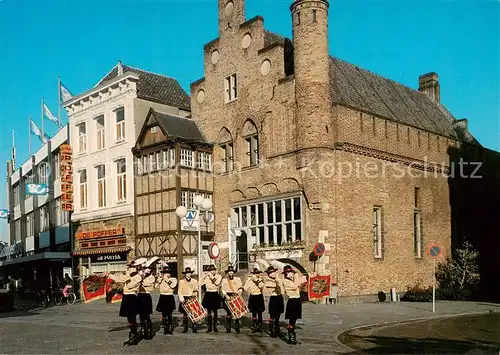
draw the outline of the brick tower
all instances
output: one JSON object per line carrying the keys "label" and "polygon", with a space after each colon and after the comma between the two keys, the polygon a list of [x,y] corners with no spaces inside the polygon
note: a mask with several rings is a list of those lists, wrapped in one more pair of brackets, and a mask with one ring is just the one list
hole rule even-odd
{"label": "brick tower", "polygon": [[293,35],[295,78],[295,94],[297,109],[297,138],[298,148],[326,147],[332,145],[331,103],[329,65],[328,38],[328,12],[329,4],[327,0],[295,0],[291,6]]}
{"label": "brick tower", "polygon": [[245,22],[245,0],[218,0],[219,22],[219,32],[221,37],[227,33],[233,33],[239,31],[239,25]]}

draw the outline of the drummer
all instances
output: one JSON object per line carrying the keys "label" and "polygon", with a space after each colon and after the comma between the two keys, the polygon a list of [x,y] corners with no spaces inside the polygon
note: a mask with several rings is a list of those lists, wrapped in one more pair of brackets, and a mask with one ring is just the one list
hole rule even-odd
{"label": "drummer", "polygon": [[269,332],[270,336],[274,338],[280,336],[280,323],[279,323],[281,314],[284,313],[284,307],[283,292],[284,294],[283,284],[282,280],[277,278],[277,273],[278,269],[274,268],[273,266],[269,266],[267,270],[267,275],[268,277],[265,281],[266,290],[270,296],[269,298],[268,311],[270,316],[269,319]]}
{"label": "drummer", "polygon": [[[188,316],[183,306],[185,302],[193,298],[198,296],[198,282],[191,278],[192,274],[192,271],[190,267],[186,267],[184,272],[182,272],[185,278],[179,281],[178,294],[180,303],[178,309],[183,315],[183,333],[188,333]],[[196,324],[192,323],[192,329],[193,333],[197,333]]]}
{"label": "drummer", "polygon": [[[222,276],[217,274],[215,265],[209,265],[209,274],[204,277],[200,286],[206,289],[203,299],[202,303],[203,307],[207,309],[208,313],[207,321],[208,325],[207,333],[213,331],[218,333],[217,324],[217,311],[221,306],[221,299],[219,293],[220,286],[222,281]],[[213,318],[211,317],[213,312]]]}
{"label": "drummer", "polygon": [[149,340],[153,338],[153,333],[152,322],[150,317],[152,313],[153,307],[152,302],[152,298],[150,293],[154,287],[156,279],[152,272],[150,268],[140,268],[138,273],[142,276],[142,280],[137,297],[137,304],[142,331],[142,336],[145,340]]}
{"label": "drummer", "polygon": [[169,266],[165,266],[161,271],[161,276],[157,282],[156,286],[160,291],[160,297],[157,306],[155,310],[162,313],[162,321],[164,329],[164,334],[173,334],[173,324],[172,314],[175,309],[175,305],[174,290],[178,282],[176,278],[171,277],[171,271]]}
{"label": "drummer", "polygon": [[[226,302],[227,299],[234,296],[241,296],[243,289],[242,280],[238,277],[234,276],[235,272],[234,267],[230,264],[225,272],[226,276],[222,281],[221,289],[224,300],[224,308],[226,311],[226,332],[231,333],[232,314],[227,305]],[[239,319],[235,319],[235,330],[238,335],[240,332],[240,324]]]}
{"label": "drummer", "polygon": [[251,276],[247,280],[244,286],[244,290],[250,293],[248,304],[248,308],[252,314],[252,333],[262,332],[262,314],[265,309],[263,290],[265,286],[263,281],[260,276],[261,272],[258,268],[254,268],[251,273]]}
{"label": "drummer", "polygon": [[295,331],[295,327],[297,319],[301,319],[302,313],[302,305],[300,297],[300,292],[301,282],[298,276],[295,271],[290,265],[285,265],[283,273],[285,277],[283,283],[284,289],[288,299],[286,306],[285,319],[289,319],[288,330],[288,342],[291,344],[297,344]]}
{"label": "drummer", "polygon": [[137,305],[137,297],[136,295],[142,280],[142,278],[137,271],[137,267],[147,259],[141,259],[129,262],[127,266],[127,270],[125,274],[106,274],[106,276],[116,282],[124,283],[123,290],[123,296],[118,316],[127,318],[130,330],[128,341],[123,342],[125,346],[130,345],[137,345],[139,341],[139,337],[137,333],[138,328],[137,319],[138,310]]}

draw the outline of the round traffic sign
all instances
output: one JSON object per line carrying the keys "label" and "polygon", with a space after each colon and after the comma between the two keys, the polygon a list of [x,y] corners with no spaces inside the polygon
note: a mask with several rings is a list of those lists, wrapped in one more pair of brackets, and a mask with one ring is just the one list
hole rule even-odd
{"label": "round traffic sign", "polygon": [[214,242],[210,244],[208,250],[210,259],[216,259],[219,257],[220,253],[220,249],[217,244],[218,243]]}
{"label": "round traffic sign", "polygon": [[441,245],[437,244],[430,244],[428,248],[428,255],[432,258],[436,259],[442,257],[443,253],[443,248]]}
{"label": "round traffic sign", "polygon": [[325,247],[324,243],[318,242],[320,243],[316,243],[313,249],[314,254],[318,257],[320,257],[324,254],[326,250],[326,245]]}

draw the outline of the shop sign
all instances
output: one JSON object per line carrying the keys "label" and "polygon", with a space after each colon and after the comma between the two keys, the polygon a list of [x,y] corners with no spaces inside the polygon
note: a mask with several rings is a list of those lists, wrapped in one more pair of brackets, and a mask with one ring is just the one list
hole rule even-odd
{"label": "shop sign", "polygon": [[67,144],[60,145],[60,164],[61,186],[61,191],[62,211],[73,211],[73,191],[72,187],[73,177],[73,167],[72,150],[71,146]]}
{"label": "shop sign", "polygon": [[32,183],[30,184],[26,184],[25,187],[25,191],[27,195],[44,195],[48,194],[49,190],[48,186],[45,184],[36,184]]}
{"label": "shop sign", "polygon": [[276,250],[266,251],[264,254],[266,260],[271,260],[283,258],[288,258],[299,259],[302,257],[303,253],[302,254],[302,249],[297,249],[295,250]]}
{"label": "shop sign", "polygon": [[91,239],[98,238],[111,237],[120,236],[125,234],[125,230],[124,227],[116,227],[118,228],[97,231],[81,232],[76,233],[76,238],[79,240]]}
{"label": "shop sign", "polygon": [[91,260],[92,263],[109,262],[114,262],[127,261],[127,256],[126,252],[121,254],[114,254],[94,255],[90,256]]}

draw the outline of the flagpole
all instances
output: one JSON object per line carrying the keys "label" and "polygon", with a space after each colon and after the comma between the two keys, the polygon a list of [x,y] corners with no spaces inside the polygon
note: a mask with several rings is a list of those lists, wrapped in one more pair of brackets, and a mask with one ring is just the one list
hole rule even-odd
{"label": "flagpole", "polygon": [[61,127],[61,85],[60,76],[58,76],[58,126]]}
{"label": "flagpole", "polygon": [[28,135],[28,141],[29,147],[28,145],[29,151],[29,157],[31,157],[31,116],[29,116],[28,124],[29,128]]}
{"label": "flagpole", "polygon": [[42,137],[45,137],[44,132],[44,99],[42,96],[41,101],[41,123]]}

